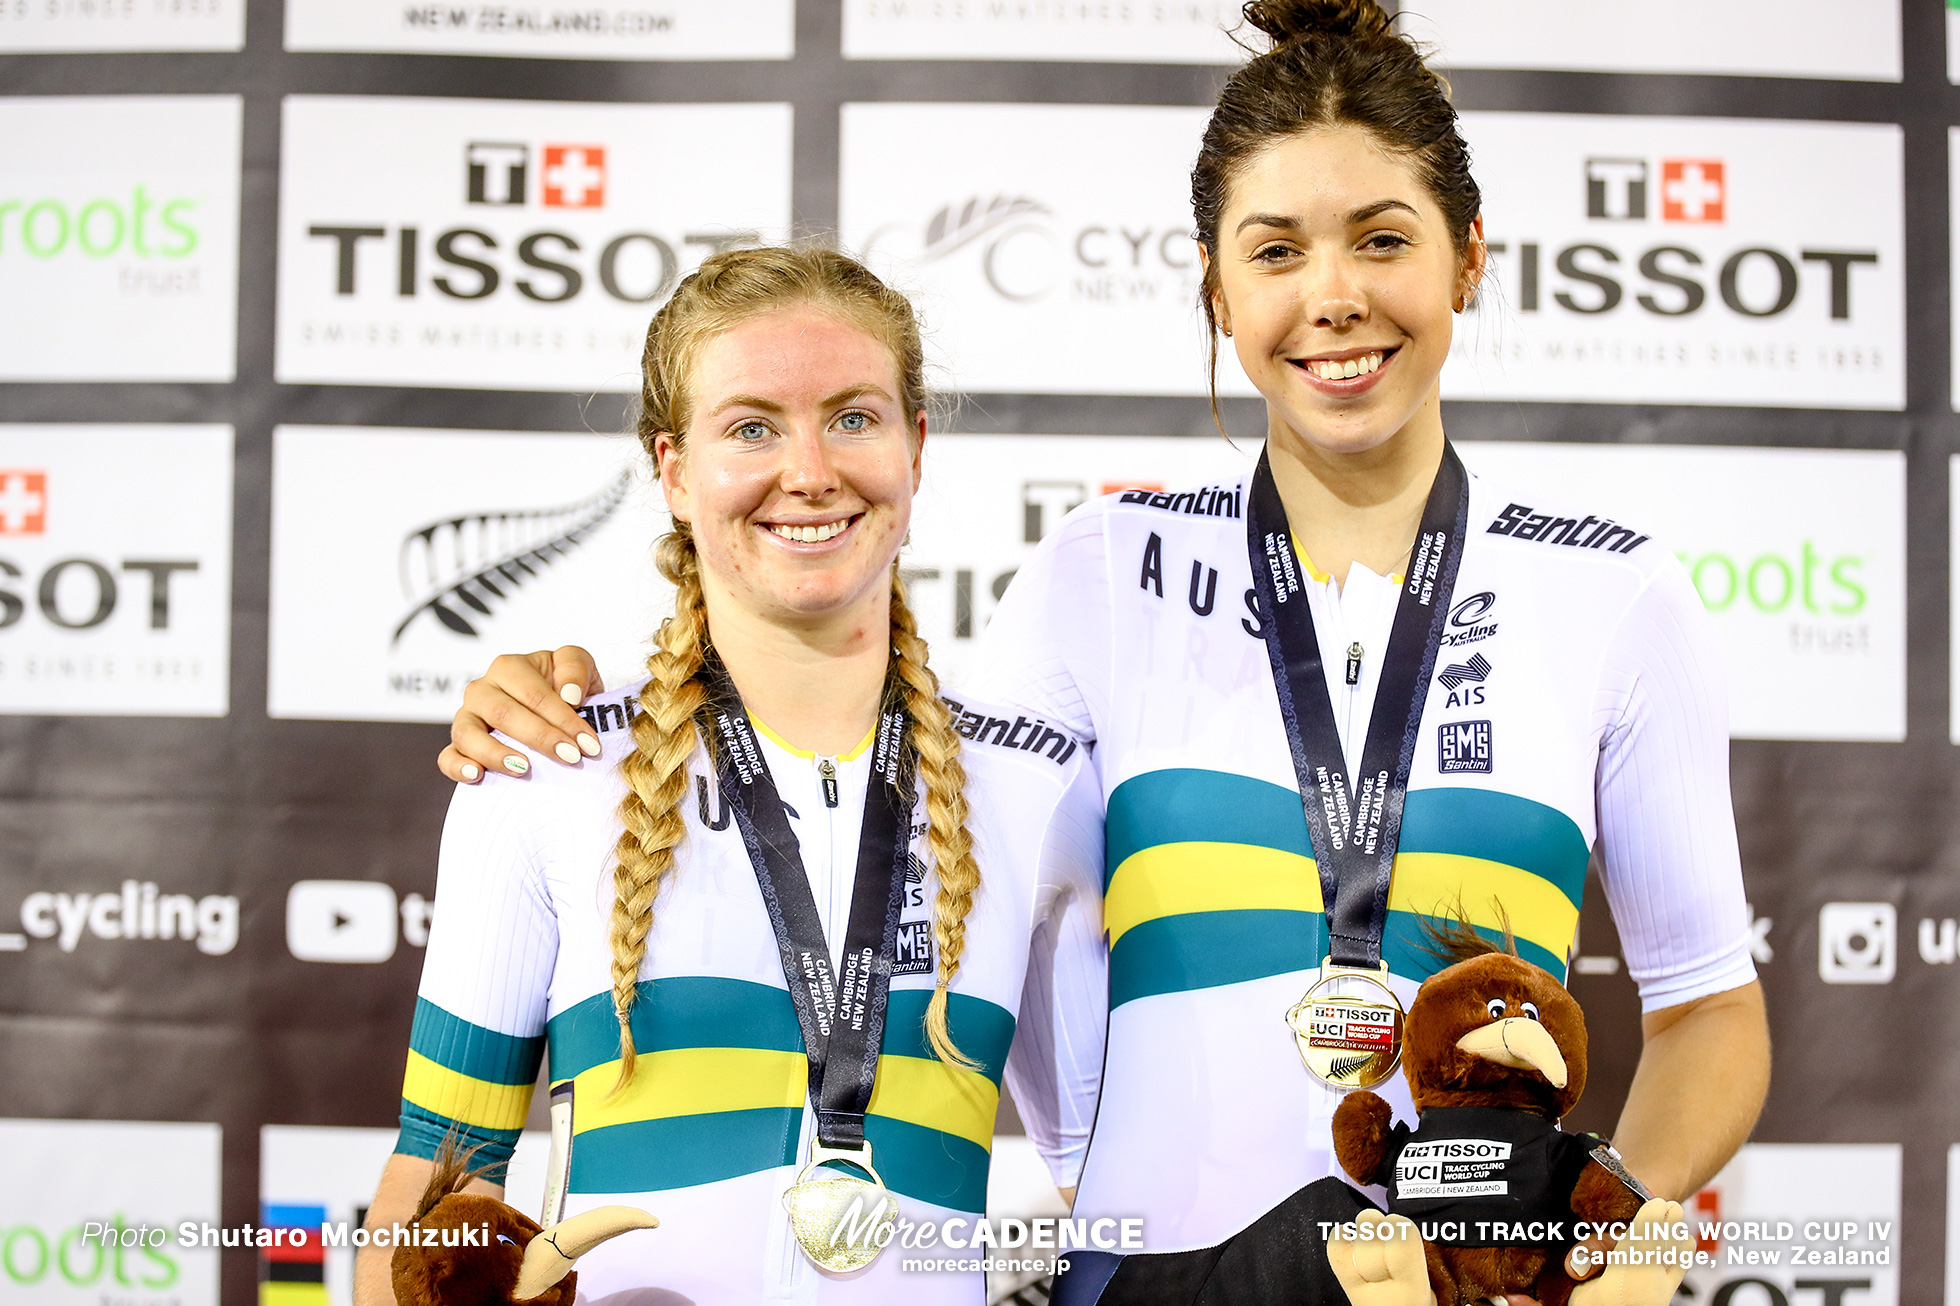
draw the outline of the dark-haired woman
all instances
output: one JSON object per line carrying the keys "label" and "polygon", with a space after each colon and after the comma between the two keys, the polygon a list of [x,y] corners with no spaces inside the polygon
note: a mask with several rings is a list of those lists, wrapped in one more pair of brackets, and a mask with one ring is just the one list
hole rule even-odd
{"label": "dark-haired woman", "polygon": [[[1192,178],[1207,315],[1268,403],[1267,450],[1253,476],[1191,493],[1108,497],[1079,511],[1018,574],[987,632],[986,691],[1090,739],[1108,810],[1104,925],[1111,944],[1111,1017],[1103,1094],[1075,1214],[1143,1218],[1144,1254],[1073,1257],[1058,1303],[1338,1302],[1320,1222],[1350,1218],[1365,1200],[1337,1176],[1328,1129],[1340,1093],[1303,1067],[1314,1039],[1289,1016],[1312,985],[1339,970],[1352,997],[1370,973],[1405,1005],[1438,962],[1421,945],[1420,921],[1462,903],[1479,927],[1515,926],[1526,957],[1562,976],[1593,847],[1643,1007],[1644,1052],[1615,1139],[1632,1171],[1659,1195],[1684,1198],[1720,1168],[1747,1135],[1766,1091],[1769,1056],[1729,802],[1725,699],[1719,662],[1696,593],[1672,555],[1632,527],[1468,477],[1444,436],[1437,383],[1454,327],[1485,271],[1480,197],[1445,89],[1373,0],[1265,1],[1245,10],[1275,45],[1229,81]],[[514,693],[477,687],[470,704],[531,743],[570,740],[520,704],[549,707],[541,679],[514,660],[499,669]],[[504,755],[466,712],[445,767]],[[1378,1087],[1410,1119],[1406,1092],[1396,1079]]]}

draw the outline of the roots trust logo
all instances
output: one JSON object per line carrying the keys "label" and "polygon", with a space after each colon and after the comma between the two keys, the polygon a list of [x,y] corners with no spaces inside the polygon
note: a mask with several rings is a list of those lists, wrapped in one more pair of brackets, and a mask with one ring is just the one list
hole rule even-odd
{"label": "roots trust logo", "polygon": [[234,374],[241,103],[236,97],[200,96],[11,98],[0,107],[0,299],[20,310],[0,317],[0,380],[230,381]]}

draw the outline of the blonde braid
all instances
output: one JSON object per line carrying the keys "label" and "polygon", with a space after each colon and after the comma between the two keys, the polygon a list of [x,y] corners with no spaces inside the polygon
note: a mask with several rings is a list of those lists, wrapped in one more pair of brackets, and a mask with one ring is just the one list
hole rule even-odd
{"label": "blonde braid", "polygon": [[927,660],[927,648],[907,603],[903,582],[894,566],[890,607],[891,637],[904,704],[911,718],[920,776],[925,780],[929,843],[938,878],[932,931],[938,955],[935,989],[926,1013],[926,1034],[935,1053],[944,1062],[970,1071],[979,1067],[954,1044],[948,1021],[949,986],[959,971],[965,940],[965,921],[981,879],[967,822],[966,775],[960,756],[960,741]]}
{"label": "blonde braid", "polygon": [[629,788],[617,808],[623,831],[615,844],[614,901],[609,923],[614,1007],[620,1030],[621,1067],[615,1093],[632,1079],[636,1053],[629,1019],[652,920],[652,905],[664,878],[672,871],[685,831],[682,809],[688,786],[687,762],[696,745],[695,714],[706,698],[698,678],[707,636],[707,618],[694,542],[687,524],[678,522],[660,541],[655,552],[660,572],[677,587],[675,614],[660,627],[657,649],[647,662],[651,677],[643,690],[632,729],[634,750],[620,765]]}

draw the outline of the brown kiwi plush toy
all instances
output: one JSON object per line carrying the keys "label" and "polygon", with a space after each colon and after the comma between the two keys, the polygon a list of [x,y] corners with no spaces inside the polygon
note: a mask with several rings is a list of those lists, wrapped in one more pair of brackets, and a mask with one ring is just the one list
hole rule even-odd
{"label": "brown kiwi plush toy", "polygon": [[[1420,1122],[1415,1130],[1393,1121],[1389,1103],[1366,1090],[1347,1094],[1332,1119],[1336,1158],[1355,1183],[1387,1187],[1391,1222],[1407,1216],[1417,1227],[1399,1229],[1402,1267],[1392,1246],[1372,1240],[1330,1246],[1330,1256],[1355,1302],[1434,1302],[1454,1306],[1515,1292],[1534,1296],[1545,1306],[1567,1306],[1576,1288],[1563,1263],[1578,1224],[1674,1224],[1682,1219],[1678,1204],[1654,1202],[1626,1180],[1615,1153],[1595,1137],[1563,1133],[1556,1123],[1578,1101],[1586,1082],[1587,1036],[1583,1014],[1575,1000],[1548,972],[1480,939],[1468,927],[1447,932],[1456,955],[1479,951],[1426,979],[1406,1016],[1403,1066]],[[1580,1291],[1579,1301],[1664,1303],[1672,1296],[1682,1270],[1663,1265],[1657,1275],[1606,1274]],[[1347,1281],[1358,1256],[1363,1262],[1360,1289]],[[1401,1281],[1401,1295],[1387,1290],[1383,1277]],[[1428,1284],[1406,1282],[1424,1266]]]}
{"label": "brown kiwi plush toy", "polygon": [[[391,1271],[395,1299],[403,1306],[573,1306],[576,1290],[575,1260],[599,1244],[629,1230],[656,1227],[659,1221],[646,1212],[623,1206],[600,1207],[544,1229],[511,1206],[488,1196],[461,1191],[483,1171],[469,1169],[469,1157],[444,1151],[417,1207],[412,1226],[433,1233],[437,1246],[399,1245],[392,1254]],[[467,1245],[462,1235],[472,1229]],[[455,1231],[447,1240],[439,1235]]]}

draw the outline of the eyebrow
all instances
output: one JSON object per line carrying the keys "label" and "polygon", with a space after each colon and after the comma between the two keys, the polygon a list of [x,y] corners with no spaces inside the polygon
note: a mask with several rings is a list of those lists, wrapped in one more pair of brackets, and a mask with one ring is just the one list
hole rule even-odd
{"label": "eyebrow", "polygon": [[[751,407],[774,415],[785,412],[784,405],[758,395],[738,394],[727,398],[713,408],[709,415],[713,416],[734,407]],[[867,383],[846,387],[822,399],[818,405],[826,409],[869,395],[889,400],[890,396],[882,387]]]}
{"label": "eyebrow", "polygon": [[[1402,210],[1413,216],[1420,216],[1415,207],[1401,200],[1389,198],[1379,200],[1349,212],[1343,220],[1345,225],[1352,225],[1368,221],[1390,210]],[[1284,230],[1298,230],[1304,225],[1298,217],[1268,213],[1253,213],[1246,216],[1235,228],[1235,234],[1241,233],[1250,227],[1261,226]]]}

